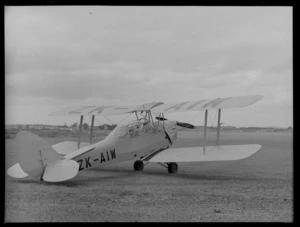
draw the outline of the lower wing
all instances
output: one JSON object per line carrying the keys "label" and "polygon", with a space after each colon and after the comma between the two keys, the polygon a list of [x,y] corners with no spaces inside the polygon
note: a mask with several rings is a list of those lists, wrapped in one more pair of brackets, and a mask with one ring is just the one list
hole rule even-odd
{"label": "lower wing", "polygon": [[246,145],[235,145],[213,146],[205,146],[205,152],[203,151],[203,147],[174,148],[167,149],[160,152],[147,161],[150,162],[190,162],[213,161],[224,161],[237,160],[244,159],[249,157],[258,151],[261,147],[261,145],[255,144],[250,144]]}

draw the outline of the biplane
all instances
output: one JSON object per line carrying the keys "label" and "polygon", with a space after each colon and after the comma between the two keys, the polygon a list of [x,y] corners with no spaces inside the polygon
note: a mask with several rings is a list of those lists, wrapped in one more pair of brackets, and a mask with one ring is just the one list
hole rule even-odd
{"label": "biplane", "polygon": [[[19,131],[16,136],[18,162],[7,170],[8,175],[15,178],[23,178],[29,176],[38,178],[42,181],[55,182],[65,181],[74,178],[81,171],[110,164],[129,160],[133,160],[133,169],[136,171],[142,171],[147,163],[157,163],[167,168],[169,173],[175,173],[179,170],[177,163],[184,162],[225,161],[243,159],[249,157],[258,151],[262,146],[257,144],[233,145],[219,145],[220,136],[221,114],[221,109],[239,108],[251,105],[260,100],[263,96],[257,95],[244,96],[224,98],[167,104],[160,102],[154,102],[136,106],[77,106],[69,107],[51,114],[51,116],[80,116],[79,132],[78,141],[66,141],[50,146],[48,142],[34,134],[26,131]],[[192,129],[195,127],[192,124],[166,119],[164,114],[185,111],[205,111],[203,145],[199,147],[171,148],[177,138],[177,132],[180,127]],[[137,119],[124,125],[119,125],[104,139],[93,144],[93,132],[95,116],[102,116],[119,115],[122,114],[133,114]],[[207,124],[208,110],[217,110],[218,114],[217,133],[216,144],[213,146],[206,146]],[[90,143],[81,142],[82,126],[84,116],[91,116]]]}

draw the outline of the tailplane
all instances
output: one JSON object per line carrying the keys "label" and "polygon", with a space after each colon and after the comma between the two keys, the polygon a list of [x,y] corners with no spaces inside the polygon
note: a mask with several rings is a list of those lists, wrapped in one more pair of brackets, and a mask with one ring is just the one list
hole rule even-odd
{"label": "tailplane", "polygon": [[19,163],[17,163],[11,167],[7,170],[8,175],[15,178],[24,178],[28,176],[29,175],[25,173],[21,167]]}
{"label": "tailplane", "polygon": [[79,167],[77,162],[72,160],[66,160],[51,147],[45,140],[34,134],[26,131],[22,131],[16,134],[17,151],[17,155],[18,163],[13,166],[9,168],[7,172],[9,176],[16,178],[22,178],[27,176],[38,177],[46,181],[56,182],[63,181],[70,179],[76,176],[78,172]]}

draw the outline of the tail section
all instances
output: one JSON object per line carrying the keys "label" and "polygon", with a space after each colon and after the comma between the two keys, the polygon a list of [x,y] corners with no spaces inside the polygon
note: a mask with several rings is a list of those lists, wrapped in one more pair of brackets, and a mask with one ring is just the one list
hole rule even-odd
{"label": "tail section", "polygon": [[22,178],[28,175],[34,177],[42,177],[46,181],[56,182],[61,181],[67,180],[75,177],[78,171],[78,163],[74,161],[70,160],[64,160],[62,156],[57,153],[45,140],[30,132],[22,131],[16,134],[17,152],[18,163],[13,166],[9,168],[7,172],[9,176],[17,178]]}
{"label": "tail section", "polygon": [[25,173],[21,167],[19,163],[17,163],[11,167],[7,170],[8,175],[15,178],[23,178],[28,176],[29,175]]}
{"label": "tail section", "polygon": [[56,182],[65,181],[74,177],[77,175],[79,168],[78,164],[76,161],[72,160],[59,160],[55,162],[48,165],[47,166],[43,175],[43,180],[50,182]]}

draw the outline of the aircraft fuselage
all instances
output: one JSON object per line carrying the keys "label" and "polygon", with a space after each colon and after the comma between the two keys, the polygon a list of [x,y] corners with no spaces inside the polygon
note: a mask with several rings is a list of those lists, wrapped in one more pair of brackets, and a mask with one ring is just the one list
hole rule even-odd
{"label": "aircraft fuselage", "polygon": [[[141,127],[134,125],[132,127],[124,126],[120,126],[116,128],[104,139],[92,145],[80,149],[65,156],[65,158],[74,160],[78,162],[80,171],[102,166],[116,162],[120,162],[128,160],[140,159],[158,150],[167,148],[171,145],[170,138],[172,143],[176,138],[174,136],[177,130],[176,125],[173,121],[166,121],[164,125],[160,122],[156,121],[154,126],[157,127],[155,131],[150,125],[145,125]],[[165,129],[169,136],[166,136]],[[79,156],[78,154],[82,152]]]}

